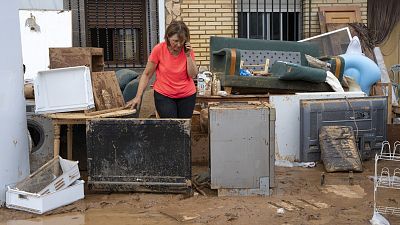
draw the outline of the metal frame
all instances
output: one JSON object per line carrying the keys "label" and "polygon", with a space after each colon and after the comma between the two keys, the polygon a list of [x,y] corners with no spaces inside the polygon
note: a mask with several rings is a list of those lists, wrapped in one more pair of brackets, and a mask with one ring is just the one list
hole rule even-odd
{"label": "metal frame", "polygon": [[341,28],[337,30],[332,31],[325,33],[315,36],[300,40],[297,42],[303,42],[315,39],[320,37],[327,36],[334,33],[340,32],[344,30],[348,30],[347,31],[349,38],[350,41],[352,38],[350,31],[351,30],[347,27],[343,28]]}

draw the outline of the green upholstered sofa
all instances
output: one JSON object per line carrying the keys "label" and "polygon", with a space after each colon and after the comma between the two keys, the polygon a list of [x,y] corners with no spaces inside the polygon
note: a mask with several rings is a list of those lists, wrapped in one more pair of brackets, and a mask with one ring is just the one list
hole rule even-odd
{"label": "green upholstered sofa", "polygon": [[241,93],[283,93],[329,91],[333,90],[325,83],[314,83],[303,81],[287,81],[279,79],[280,74],[273,74],[269,76],[251,76],[253,77],[240,76],[240,67],[241,61],[262,61],[266,58],[270,59],[270,67],[276,61],[289,61],[306,66],[308,65],[305,55],[306,54],[316,57],[320,57],[318,47],[310,43],[286,41],[261,40],[253,39],[231,38],[212,36],[210,39],[210,69],[212,73],[217,73],[221,81],[221,85],[226,89],[230,89],[237,90]]}

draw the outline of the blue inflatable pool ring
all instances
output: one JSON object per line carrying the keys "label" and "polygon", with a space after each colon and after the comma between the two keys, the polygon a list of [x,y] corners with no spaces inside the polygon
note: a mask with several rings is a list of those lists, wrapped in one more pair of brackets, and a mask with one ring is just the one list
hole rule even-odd
{"label": "blue inflatable pool ring", "polygon": [[359,54],[344,54],[340,56],[344,58],[345,65],[344,70],[344,74],[353,78],[360,86],[362,91],[369,95],[370,91],[372,85],[379,81],[381,77],[379,68],[377,64],[366,56]]}

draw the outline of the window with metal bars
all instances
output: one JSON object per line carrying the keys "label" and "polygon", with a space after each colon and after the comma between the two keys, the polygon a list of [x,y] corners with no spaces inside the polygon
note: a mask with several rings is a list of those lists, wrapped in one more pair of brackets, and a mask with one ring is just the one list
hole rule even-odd
{"label": "window with metal bars", "polygon": [[86,10],[88,33],[88,46],[95,47],[100,47],[104,49],[104,56],[106,67],[142,67],[145,63],[147,56],[146,14],[146,4],[144,0],[87,0],[86,6]]}
{"label": "window with metal bars", "polygon": [[[105,49],[105,56],[104,54],[105,61],[111,62],[114,61],[132,60],[139,59],[138,42],[139,35],[138,34],[138,29],[116,29],[117,35],[114,34],[115,30],[111,29],[106,30],[105,28],[93,28],[90,30],[91,36],[91,43],[95,43],[100,42],[95,46]],[[115,52],[114,47],[120,50]]]}
{"label": "window with metal bars", "polygon": [[239,38],[261,39],[270,40],[281,40],[296,41],[300,39],[301,16],[301,0],[288,0],[284,1],[280,0],[236,0],[237,15],[238,35]]}

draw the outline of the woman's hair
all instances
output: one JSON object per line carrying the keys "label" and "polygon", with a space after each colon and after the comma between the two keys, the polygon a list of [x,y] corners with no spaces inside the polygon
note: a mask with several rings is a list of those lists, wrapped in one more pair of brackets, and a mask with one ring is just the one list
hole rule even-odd
{"label": "woman's hair", "polygon": [[185,41],[190,41],[190,35],[189,30],[185,23],[183,21],[179,21],[173,20],[168,26],[165,33],[165,37],[164,38],[168,45],[170,44],[168,40],[168,38],[174,36],[172,35],[178,34],[178,37],[187,40]]}

